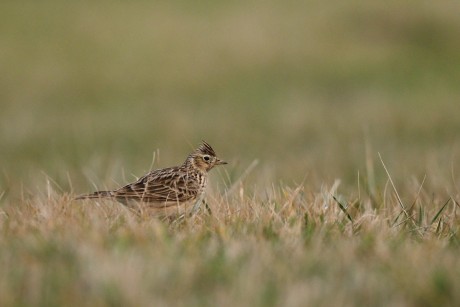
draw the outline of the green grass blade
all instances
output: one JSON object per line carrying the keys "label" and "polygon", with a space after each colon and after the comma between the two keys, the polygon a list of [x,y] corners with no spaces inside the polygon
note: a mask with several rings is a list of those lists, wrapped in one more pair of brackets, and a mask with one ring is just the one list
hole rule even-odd
{"label": "green grass blade", "polygon": [[438,234],[439,232],[442,220],[443,219],[439,219],[438,224],[436,228],[436,232],[434,233]]}
{"label": "green grass blade", "polygon": [[420,204],[419,209],[418,224],[420,226],[421,226],[423,221],[424,211],[423,207]]}
{"label": "green grass blade", "polygon": [[448,204],[450,203],[451,199],[450,197],[447,201],[436,214],[431,221],[430,225],[433,224],[443,211]]}
{"label": "green grass blade", "polygon": [[340,203],[336,197],[332,195],[333,199],[335,200],[339,207],[344,213],[351,222],[353,223],[353,220],[349,213],[347,211],[345,207]]}
{"label": "green grass blade", "polygon": [[395,225],[398,221],[400,217],[404,212],[403,213],[402,209],[393,221],[392,225],[391,225],[392,227],[395,226]]}

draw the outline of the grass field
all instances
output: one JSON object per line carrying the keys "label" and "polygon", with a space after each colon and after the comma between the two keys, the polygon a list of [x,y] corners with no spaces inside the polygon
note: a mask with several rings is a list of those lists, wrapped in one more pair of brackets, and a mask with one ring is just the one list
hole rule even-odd
{"label": "grass field", "polygon": [[[452,1],[421,2],[309,1],[206,1],[199,4],[184,1],[72,2],[46,0],[39,3],[6,1],[0,4],[0,297],[0,306],[174,306],[458,306],[460,302],[460,136],[460,6]],[[179,223],[170,224],[147,216],[138,217],[114,202],[73,202],[73,196],[99,189],[119,187],[153,168],[179,164],[203,138],[230,164],[212,172],[207,198],[211,212],[202,212]]]}

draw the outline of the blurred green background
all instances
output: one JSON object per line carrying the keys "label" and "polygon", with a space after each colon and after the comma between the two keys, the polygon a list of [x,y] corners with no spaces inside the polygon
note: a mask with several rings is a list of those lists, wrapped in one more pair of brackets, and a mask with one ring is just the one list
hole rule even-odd
{"label": "blurred green background", "polygon": [[225,185],[236,179],[254,159],[261,161],[248,182],[261,186],[274,182],[294,184],[304,180],[315,189],[338,178],[354,193],[357,189],[358,172],[366,185],[366,143],[369,149],[368,160],[373,161],[377,183],[385,184],[386,178],[377,156],[380,151],[397,184],[410,186],[412,178],[420,182],[427,173],[426,187],[434,192],[451,194],[458,190],[460,150],[460,3],[453,1],[389,1],[384,3],[367,1],[135,1],[126,2],[50,1],[3,1],[0,5],[0,193],[13,198],[43,186],[48,175],[65,191],[86,192],[95,185],[112,187],[127,182],[149,170],[154,152],[160,149],[160,157],[154,166],[161,167],[179,164],[203,138],[214,146],[218,154],[231,163],[226,169],[215,173]]}

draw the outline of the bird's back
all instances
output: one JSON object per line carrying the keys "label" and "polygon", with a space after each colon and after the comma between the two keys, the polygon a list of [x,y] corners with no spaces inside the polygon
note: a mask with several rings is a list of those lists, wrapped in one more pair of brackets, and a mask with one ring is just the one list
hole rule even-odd
{"label": "bird's back", "polygon": [[171,167],[152,171],[140,178],[135,182],[122,187],[114,191],[112,196],[120,200],[127,199],[140,201],[148,203],[154,206],[164,207],[193,200],[200,196],[204,191],[207,183],[207,174],[196,170],[179,167]]}

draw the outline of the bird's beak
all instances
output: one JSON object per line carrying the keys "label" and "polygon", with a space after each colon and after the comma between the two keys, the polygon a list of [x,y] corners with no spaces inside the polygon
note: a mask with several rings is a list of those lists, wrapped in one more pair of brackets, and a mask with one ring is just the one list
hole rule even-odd
{"label": "bird's beak", "polygon": [[228,163],[218,158],[217,157],[215,164],[216,165],[223,165],[228,164]]}

